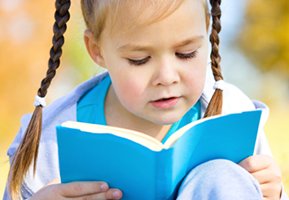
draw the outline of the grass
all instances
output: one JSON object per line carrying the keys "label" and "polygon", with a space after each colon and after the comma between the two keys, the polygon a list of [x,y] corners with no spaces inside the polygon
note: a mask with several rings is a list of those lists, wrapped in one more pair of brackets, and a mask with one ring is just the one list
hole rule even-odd
{"label": "grass", "polygon": [[[282,171],[284,188],[289,194],[289,149],[288,145],[289,137],[289,109],[286,111],[272,112],[268,121],[265,127],[265,132],[267,136],[273,155],[281,170]],[[12,138],[2,138],[0,141],[0,199],[3,196],[7,177],[7,174],[9,169],[8,158],[6,155],[6,150],[8,149],[9,145],[12,141]]]}

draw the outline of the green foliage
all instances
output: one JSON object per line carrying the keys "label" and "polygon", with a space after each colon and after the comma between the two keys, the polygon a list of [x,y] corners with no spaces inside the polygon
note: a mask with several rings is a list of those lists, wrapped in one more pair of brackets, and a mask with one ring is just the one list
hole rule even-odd
{"label": "green foliage", "polygon": [[280,0],[276,1],[272,0],[248,0],[243,27],[240,27],[240,34],[237,42],[241,50],[250,61],[263,72],[274,71],[280,72],[289,78],[289,11],[289,0]]}

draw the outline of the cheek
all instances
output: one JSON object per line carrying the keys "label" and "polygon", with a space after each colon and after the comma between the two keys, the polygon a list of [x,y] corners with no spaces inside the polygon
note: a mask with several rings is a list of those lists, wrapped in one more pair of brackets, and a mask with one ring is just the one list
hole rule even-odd
{"label": "cheek", "polygon": [[205,62],[206,58],[202,58],[196,59],[190,70],[186,73],[183,75],[185,76],[184,79],[186,83],[186,87],[187,87],[190,93],[194,99],[199,99],[203,91],[205,82],[207,65],[207,62]]}
{"label": "cheek", "polygon": [[140,102],[144,102],[145,96],[145,91],[147,87],[149,79],[144,71],[140,69],[133,67],[129,66],[128,62],[124,59],[120,59],[116,57],[115,59],[110,59],[108,65],[109,67],[107,68],[111,77],[114,87],[116,93],[119,100],[125,108],[131,111],[136,109],[140,107]]}
{"label": "cheek", "polygon": [[119,99],[123,105],[125,107],[129,110],[131,110],[131,111],[139,107],[140,107],[140,102],[145,99],[145,89],[146,85],[141,83],[143,82],[139,79],[137,78],[132,78],[124,77],[123,79],[119,81],[119,83],[115,88]]}

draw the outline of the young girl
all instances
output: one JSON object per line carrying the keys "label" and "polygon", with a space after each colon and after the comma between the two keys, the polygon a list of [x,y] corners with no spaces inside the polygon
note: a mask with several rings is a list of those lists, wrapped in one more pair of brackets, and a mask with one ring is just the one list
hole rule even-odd
{"label": "young girl", "polygon": [[[212,12],[208,15],[208,6],[206,0],[80,0],[87,29],[84,34],[84,39],[89,55],[99,65],[107,69],[107,72],[91,79],[77,87],[73,92],[57,100],[44,110],[42,120],[42,109],[45,105],[44,97],[58,67],[64,41],[63,36],[69,16],[68,10],[70,6],[70,0],[56,0],[56,8],[53,43],[47,76],[43,80],[36,99],[34,114],[23,116],[20,130],[8,151],[11,161],[11,167],[4,199],[20,198],[33,200],[38,199],[120,199],[123,194],[118,188],[110,188],[106,182],[78,182],[60,185],[59,177],[57,147],[55,127],[65,121],[72,120],[114,126],[136,130],[149,135],[163,142],[172,133],[190,122],[209,116],[258,109],[264,109],[261,124],[263,126],[267,118],[267,107],[262,103],[250,100],[234,86],[223,82],[220,70],[219,42],[220,22],[220,0],[211,0]],[[214,160],[200,165],[191,171],[183,181],[175,199],[266,199],[274,200],[287,197],[282,188],[280,170],[272,157],[265,135],[261,128],[258,137],[254,155],[237,164],[224,160]],[[212,32],[210,38],[212,46],[211,60],[215,81],[205,80],[208,50],[208,29],[211,15],[213,20]]]}

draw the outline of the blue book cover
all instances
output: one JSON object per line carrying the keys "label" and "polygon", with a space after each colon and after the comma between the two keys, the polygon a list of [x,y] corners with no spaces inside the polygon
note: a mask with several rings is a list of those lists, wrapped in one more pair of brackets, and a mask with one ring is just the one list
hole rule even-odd
{"label": "blue book cover", "polygon": [[201,120],[188,125],[179,130],[171,136],[164,144],[144,134],[124,129],[76,122],[66,122],[61,126],[57,126],[57,137],[58,145],[61,182],[66,183],[76,181],[104,181],[108,183],[111,188],[117,188],[123,191],[123,200],[155,200],[174,199],[177,193],[178,188],[186,174],[196,166],[207,161],[215,159],[227,159],[237,163],[249,156],[253,155],[261,114],[261,110],[257,110],[214,117]]}

